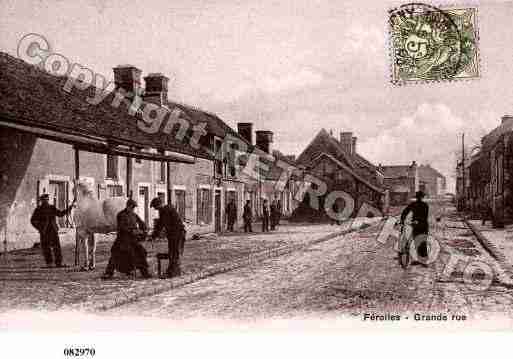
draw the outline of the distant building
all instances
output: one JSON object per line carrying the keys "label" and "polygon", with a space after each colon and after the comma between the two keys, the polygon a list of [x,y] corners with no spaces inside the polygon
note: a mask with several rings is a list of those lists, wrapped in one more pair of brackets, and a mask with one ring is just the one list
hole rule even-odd
{"label": "distant building", "polygon": [[418,167],[419,185],[419,190],[423,191],[428,197],[432,197],[441,196],[445,194],[446,188],[446,180],[445,176],[435,169],[428,164],[426,165],[421,165]]}
{"label": "distant building", "polygon": [[[377,167],[357,153],[357,139],[352,132],[341,132],[338,140],[330,134],[323,128],[297,158],[296,165],[304,169],[305,173],[312,175],[323,183],[326,195],[335,191],[343,191],[351,195],[354,202],[354,209],[351,215],[356,215],[364,203],[382,210],[386,208],[386,194],[383,185],[383,175]],[[325,194],[320,197],[319,211],[311,211],[304,206],[300,207],[296,213],[302,212],[306,215],[317,216],[321,219],[326,219],[324,204]],[[347,208],[342,200],[336,203],[340,209]],[[314,184],[318,190],[320,185]]]}
{"label": "distant building", "polygon": [[383,174],[384,178],[383,186],[389,191],[389,200],[391,206],[398,206],[407,204],[409,199],[414,197],[416,191],[418,191],[420,185],[418,167],[414,160],[410,165],[398,165],[384,166],[380,164],[379,167]]}

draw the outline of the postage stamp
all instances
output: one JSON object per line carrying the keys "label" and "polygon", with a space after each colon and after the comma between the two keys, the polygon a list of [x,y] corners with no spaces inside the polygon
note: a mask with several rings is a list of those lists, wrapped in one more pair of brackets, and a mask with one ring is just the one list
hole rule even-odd
{"label": "postage stamp", "polygon": [[431,5],[420,3],[410,3],[389,10],[389,19],[390,49],[392,72],[392,83],[396,85],[403,85],[411,83],[419,83],[478,78],[480,75],[478,46],[477,7],[449,7],[439,8]]}

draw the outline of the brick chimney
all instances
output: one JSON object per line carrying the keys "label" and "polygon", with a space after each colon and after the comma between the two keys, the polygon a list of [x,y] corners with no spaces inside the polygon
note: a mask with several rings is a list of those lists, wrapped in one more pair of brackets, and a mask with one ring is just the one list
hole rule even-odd
{"label": "brick chimney", "polygon": [[352,143],[351,150],[351,154],[356,154],[356,147],[357,141],[357,137],[352,137]]}
{"label": "brick chimney", "polygon": [[114,80],[116,89],[120,88],[124,90],[133,94],[141,94],[141,75],[142,71],[134,66],[130,65],[120,65],[114,68],[113,67],[114,76]]}
{"label": "brick chimney", "polygon": [[513,116],[511,115],[503,115],[501,119],[501,124],[505,124],[507,122],[513,121]]}
{"label": "brick chimney", "polygon": [[260,131],[256,131],[256,146],[266,153],[271,154],[271,144],[273,141],[273,131],[261,130]]}
{"label": "brick chimney", "polygon": [[352,132],[340,132],[340,142],[342,146],[342,147],[346,153],[351,155],[352,154],[353,144],[353,139]]}
{"label": "brick chimney", "polygon": [[249,144],[253,145],[253,132],[252,134],[253,127],[253,123],[245,122],[239,122],[237,125],[237,131],[240,136],[246,140]]}
{"label": "brick chimney", "polygon": [[160,73],[151,73],[144,78],[145,82],[145,91],[143,97],[144,100],[148,102],[154,103],[161,106],[167,104],[168,94],[168,86],[169,78],[164,75]]}

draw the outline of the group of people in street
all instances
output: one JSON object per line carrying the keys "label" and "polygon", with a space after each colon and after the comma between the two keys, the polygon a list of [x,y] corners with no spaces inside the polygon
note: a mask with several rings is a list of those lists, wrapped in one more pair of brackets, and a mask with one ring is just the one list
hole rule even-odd
{"label": "group of people in street", "polygon": [[[268,232],[271,230],[276,230],[276,229],[280,222],[282,214],[282,209],[280,200],[274,200],[269,207],[268,203],[268,199],[264,199],[262,206],[262,232]],[[252,209],[251,201],[247,200],[243,210],[244,233],[253,232],[252,227],[253,216]]]}
{"label": "group of people in street", "polygon": [[[115,271],[129,275],[139,270],[143,278],[152,278],[147,259],[147,251],[141,243],[146,239],[148,230],[146,225],[136,213],[137,202],[132,199],[127,199],[126,208],[117,214],[117,236],[111,248],[111,253],[108,264],[102,278],[109,279],[113,277]],[[150,207],[158,211],[159,215],[149,240],[155,240],[164,230],[168,241],[169,265],[167,271],[167,277],[181,276],[181,258],[183,254],[186,235],[185,227],[177,211],[172,205],[162,203],[161,199],[157,197],[150,202]],[[64,210],[59,210],[49,203],[49,194],[43,194],[40,198],[40,204],[35,210],[31,218],[31,223],[40,232],[40,239],[43,256],[47,266],[51,266],[54,262],[56,267],[64,267],[58,233],[56,217],[61,217],[70,213],[76,201]],[[268,200],[264,200],[262,206],[262,232],[268,232],[276,229],[280,222],[282,214],[281,202],[274,199],[269,207]],[[226,207],[227,232],[234,232],[237,219],[237,205],[232,198]],[[253,231],[252,227],[253,217],[251,201],[247,200],[243,210],[244,232],[248,233]]]}
{"label": "group of people in street", "polygon": [[[109,279],[113,277],[115,271],[129,275],[139,270],[143,278],[152,278],[147,259],[147,251],[141,243],[147,236],[147,228],[145,224],[135,212],[138,203],[131,199],[127,199],[126,208],[117,214],[117,236],[112,246],[109,261],[102,279]],[[186,235],[185,227],[176,209],[170,204],[164,205],[159,197],[155,197],[149,205],[160,213],[150,238],[154,241],[164,229],[168,243],[169,264],[167,271],[167,277],[181,276],[181,258],[183,254]],[[61,248],[58,233],[58,228],[55,217],[61,217],[71,212],[75,202],[64,210],[59,210],[49,203],[49,194],[44,194],[40,196],[40,204],[35,210],[31,218],[31,224],[40,232],[40,241],[44,259],[49,268],[54,262],[56,267],[63,267]]]}
{"label": "group of people in street", "polygon": [[[140,242],[146,238],[146,227],[144,223],[137,215],[134,210],[138,203],[129,198],[126,208],[117,215],[118,233],[117,237],[112,247],[110,260],[102,279],[109,279],[113,277],[115,270],[127,274],[133,273],[134,270],[139,270],[143,278],[151,278],[152,276],[148,268],[147,253],[144,247]],[[168,278],[172,278],[181,275],[181,258],[183,254],[186,235],[185,227],[176,209],[170,204],[164,205],[160,198],[156,197],[150,203],[150,207],[158,211],[159,215],[150,238],[155,241],[164,229],[168,243],[168,253],[169,265],[166,273]]]}

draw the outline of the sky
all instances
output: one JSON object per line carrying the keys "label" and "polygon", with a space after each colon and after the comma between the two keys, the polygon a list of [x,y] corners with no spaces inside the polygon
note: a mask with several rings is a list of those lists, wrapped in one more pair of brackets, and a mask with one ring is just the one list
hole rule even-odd
{"label": "sky", "polygon": [[395,86],[390,83],[390,61],[387,37],[387,9],[401,3],[384,1],[254,0],[175,0],[171,1],[57,0],[40,0],[12,1],[0,0],[0,50],[15,55],[18,42],[25,34],[33,32],[46,36],[53,50],[109,78],[113,77],[112,68],[120,64],[133,64],[144,73],[161,72],[170,77],[169,99],[214,112],[235,129],[237,122],[253,122],[255,130],[264,129],[274,131],[273,147],[287,154],[299,154],[322,127],[336,135],[342,131],[352,131],[358,139],[356,150],[375,164],[408,164],[414,160],[421,164],[429,164],[447,176],[449,189],[454,191],[454,172],[457,150],[461,145],[461,133],[465,132],[466,143],[478,144],[482,136],[500,124],[501,115],[513,113],[510,81],[513,77],[513,54],[512,3],[492,1],[473,2],[478,8],[480,78],[466,81]]}

